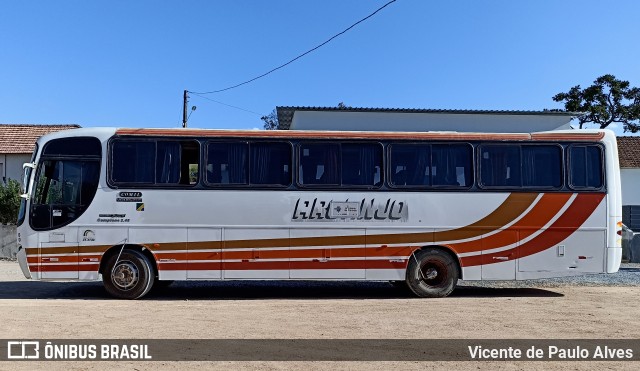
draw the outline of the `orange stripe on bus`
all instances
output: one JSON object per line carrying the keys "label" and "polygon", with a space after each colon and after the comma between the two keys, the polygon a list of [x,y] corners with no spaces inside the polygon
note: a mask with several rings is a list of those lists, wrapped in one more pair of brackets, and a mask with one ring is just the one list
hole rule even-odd
{"label": "orange stripe on bus", "polygon": [[604,198],[604,194],[579,194],[569,208],[556,220],[551,227],[532,240],[514,248],[499,252],[461,258],[462,265],[466,267],[487,264],[491,264],[501,262],[493,258],[509,256],[509,260],[521,258],[532,255],[550,248],[569,237],[572,234],[589,218]]}
{"label": "orange stripe on bus", "polygon": [[412,140],[430,139],[437,140],[519,140],[523,141],[531,139],[531,135],[527,133],[506,134],[492,133],[475,133],[423,132],[367,132],[349,131],[345,132],[337,131],[295,131],[291,130],[281,131],[254,131],[195,129],[123,129],[116,130],[116,135],[151,136],[201,137],[238,138],[262,138],[285,139],[294,138],[317,139],[361,139],[380,140],[389,139]]}
{"label": "orange stripe on bus", "polygon": [[88,259],[99,259],[102,257],[99,255],[93,255],[91,256],[87,255],[77,256],[79,255],[59,256],[44,256],[44,257],[35,255],[37,256],[28,256],[26,261],[30,264],[41,263],[67,263],[88,262]]}
{"label": "orange stripe on bus", "polygon": [[[568,193],[548,193],[543,195],[538,203],[530,211],[514,224],[507,228],[493,235],[477,240],[447,245],[457,253],[465,253],[491,249],[509,245],[521,240],[538,231],[548,223],[562,208],[569,200],[572,194]],[[491,231],[485,231],[487,234]]]}
{"label": "orange stripe on bus", "polygon": [[99,262],[94,264],[70,265],[55,265],[53,264],[49,265],[45,265],[29,264],[29,270],[32,272],[67,272],[88,271],[97,272],[99,268]]}
{"label": "orange stripe on bus", "polygon": [[588,133],[580,133],[578,132],[574,134],[544,133],[531,133],[531,140],[548,141],[599,141],[603,139],[605,135],[604,132]]}

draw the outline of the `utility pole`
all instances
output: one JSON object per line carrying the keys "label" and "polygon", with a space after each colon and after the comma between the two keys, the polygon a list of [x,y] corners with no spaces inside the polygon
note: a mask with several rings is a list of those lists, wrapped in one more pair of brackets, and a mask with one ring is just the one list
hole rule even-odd
{"label": "utility pole", "polygon": [[185,128],[187,127],[187,118],[188,96],[188,91],[186,90],[184,90],[183,97],[183,114],[182,127]]}

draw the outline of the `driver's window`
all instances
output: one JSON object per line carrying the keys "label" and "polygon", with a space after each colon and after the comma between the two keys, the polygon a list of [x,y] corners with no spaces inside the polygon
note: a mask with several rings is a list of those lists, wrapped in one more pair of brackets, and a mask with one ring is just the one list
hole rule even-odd
{"label": "driver's window", "polygon": [[[81,199],[81,194],[84,170],[84,182],[96,182],[91,178],[96,178],[97,162],[64,161],[48,160],[43,162],[38,179],[35,197],[35,204],[47,204],[51,205],[56,204],[66,205],[85,204]],[[88,194],[83,197],[87,198]]]}
{"label": "driver's window", "polygon": [[62,167],[62,163],[58,161],[44,161],[41,166],[36,185],[35,198],[35,204],[58,204],[62,202],[62,190],[61,185]]}
{"label": "driver's window", "polygon": [[41,163],[38,175],[33,206],[32,224],[36,229],[55,228],[67,224],[78,217],[90,202],[96,191],[99,173],[99,161],[50,160],[46,160]]}
{"label": "driver's window", "polygon": [[81,204],[80,195],[81,172],[82,168],[82,162],[74,162],[68,161],[64,162],[61,188],[62,190],[62,204]]}

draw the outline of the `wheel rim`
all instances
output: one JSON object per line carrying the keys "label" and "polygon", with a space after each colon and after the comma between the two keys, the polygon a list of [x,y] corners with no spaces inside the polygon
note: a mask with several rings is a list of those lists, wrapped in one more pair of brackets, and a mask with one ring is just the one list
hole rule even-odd
{"label": "wheel rim", "polygon": [[111,279],[114,285],[118,288],[125,291],[131,289],[136,286],[139,280],[139,271],[136,265],[129,261],[120,261],[113,269]]}
{"label": "wheel rim", "polygon": [[438,287],[446,285],[448,273],[447,265],[443,262],[438,260],[427,260],[420,266],[419,277],[419,281],[431,287]]}

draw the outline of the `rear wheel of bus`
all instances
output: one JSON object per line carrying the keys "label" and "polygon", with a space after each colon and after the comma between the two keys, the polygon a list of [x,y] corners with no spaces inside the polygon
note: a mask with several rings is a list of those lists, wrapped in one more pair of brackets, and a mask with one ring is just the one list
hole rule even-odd
{"label": "rear wheel of bus", "polygon": [[124,249],[121,254],[114,254],[108,259],[103,276],[103,281],[106,291],[111,295],[117,298],[126,299],[137,299],[147,294],[153,286],[155,279],[155,272],[152,264],[146,256],[137,250]]}
{"label": "rear wheel of bus", "polygon": [[459,267],[457,261],[448,253],[439,249],[425,249],[414,253],[410,258],[406,275],[406,281],[407,285],[416,296],[430,298],[446,297],[453,291],[456,286],[459,275]]}

